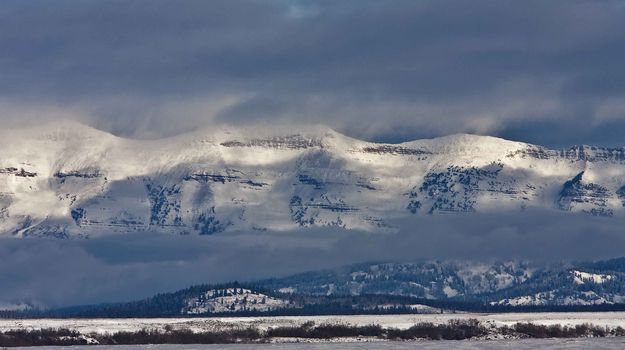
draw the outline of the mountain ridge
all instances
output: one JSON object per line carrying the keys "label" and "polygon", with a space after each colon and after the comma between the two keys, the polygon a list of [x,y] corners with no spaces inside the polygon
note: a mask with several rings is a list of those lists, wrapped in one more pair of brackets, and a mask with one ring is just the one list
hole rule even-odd
{"label": "mountain ridge", "polygon": [[30,128],[0,131],[0,145],[5,151],[0,160],[0,233],[6,236],[49,236],[62,238],[90,236],[94,234],[151,231],[184,234],[212,234],[229,230],[288,230],[309,226],[323,226],[370,231],[393,231],[391,220],[405,215],[522,210],[530,207],[586,213],[601,216],[625,216],[625,148],[578,146],[563,150],[553,150],[540,146],[488,136],[461,134],[392,144],[367,142],[346,136],[323,126],[302,127],[297,132],[285,125],[270,129],[223,127],[201,130],[162,139],[146,140],[123,138],[77,123],[67,121]]}

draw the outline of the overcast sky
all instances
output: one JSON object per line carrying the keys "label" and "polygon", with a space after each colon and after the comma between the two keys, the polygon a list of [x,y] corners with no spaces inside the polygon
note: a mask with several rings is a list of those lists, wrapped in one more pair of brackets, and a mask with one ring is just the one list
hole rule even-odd
{"label": "overcast sky", "polygon": [[[558,148],[578,144],[625,146],[625,1],[547,0],[532,1],[360,0],[299,1],[275,0],[176,1],[4,0],[0,5],[0,121],[5,128],[51,120],[74,119],[127,137],[156,138],[223,123],[324,124],[348,135],[369,140],[393,142],[465,132],[504,137]],[[587,215],[526,212],[509,216],[435,216],[397,223],[397,234],[373,234],[319,229],[278,234],[233,233],[208,237],[141,235],[71,241],[0,239],[0,304],[27,300],[49,306],[133,299],[198,283],[254,279],[362,261],[393,259],[462,258],[594,259],[620,256],[625,251],[624,220],[591,217]]]}
{"label": "overcast sky", "polygon": [[76,119],[120,135],[139,137],[162,137],[217,123],[271,122],[325,124],[353,137],[391,142],[463,132],[486,134],[558,147],[576,144],[625,145],[625,0],[592,1],[562,0],[543,1],[350,0],[310,1],[287,0],[163,1],[5,0],[0,7],[0,119],[7,125],[57,118]]}

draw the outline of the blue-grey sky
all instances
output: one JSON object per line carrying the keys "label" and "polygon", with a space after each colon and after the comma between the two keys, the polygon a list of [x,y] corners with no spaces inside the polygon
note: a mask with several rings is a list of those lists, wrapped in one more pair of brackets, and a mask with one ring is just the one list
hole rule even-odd
{"label": "blue-grey sky", "polygon": [[488,134],[561,148],[572,144],[625,145],[625,0],[482,1],[288,0],[161,1],[5,0],[0,7],[0,120],[8,126],[45,119],[65,118],[76,119],[117,134],[138,137],[160,137],[218,123],[302,123],[325,124],[353,137],[390,142],[462,132]]}

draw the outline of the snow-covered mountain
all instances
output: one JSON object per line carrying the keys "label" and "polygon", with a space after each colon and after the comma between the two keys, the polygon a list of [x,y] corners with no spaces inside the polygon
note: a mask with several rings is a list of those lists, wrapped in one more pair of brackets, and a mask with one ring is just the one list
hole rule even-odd
{"label": "snow-covered mountain", "polygon": [[360,141],[321,127],[298,130],[275,128],[270,131],[253,129],[218,128],[157,140],[138,140],[122,138],[76,123],[62,122],[26,129],[0,131],[0,232],[5,235],[70,237],[115,232],[155,231],[189,234],[210,234],[226,230],[286,230],[304,226],[332,226],[365,230],[393,230],[391,219],[407,215],[434,215],[453,212],[488,212],[531,208],[582,212],[605,216],[625,216],[625,149],[578,146],[563,150],[552,150],[529,144],[490,137],[464,134],[397,144],[383,144]]}

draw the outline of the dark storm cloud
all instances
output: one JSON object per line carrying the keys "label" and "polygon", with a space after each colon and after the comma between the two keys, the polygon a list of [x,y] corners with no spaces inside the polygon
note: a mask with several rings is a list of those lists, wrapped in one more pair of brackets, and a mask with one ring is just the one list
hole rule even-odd
{"label": "dark storm cloud", "polygon": [[494,259],[528,259],[539,262],[603,259],[622,256],[625,249],[625,237],[622,233],[623,220],[565,213],[531,212],[491,215],[483,214],[448,216],[408,217],[393,223],[398,233],[370,233],[329,229],[314,229],[275,233],[230,232],[208,237],[149,234],[114,236],[84,240],[3,239],[0,245],[0,305],[25,301],[38,305],[52,306],[136,299],[165,291],[172,291],[194,284],[251,280],[368,261],[413,261],[427,259],[462,259],[486,261]]}
{"label": "dark storm cloud", "polygon": [[119,134],[147,137],[167,135],[213,123],[271,122],[327,124],[352,136],[375,140],[394,141],[459,132],[474,132],[513,138],[558,147],[578,143],[623,144],[622,134],[612,131],[625,127],[625,51],[625,5],[621,0],[603,1],[439,1],[167,1],[14,1],[5,1],[0,9],[0,116],[9,124],[15,124],[18,119],[75,118]]}

